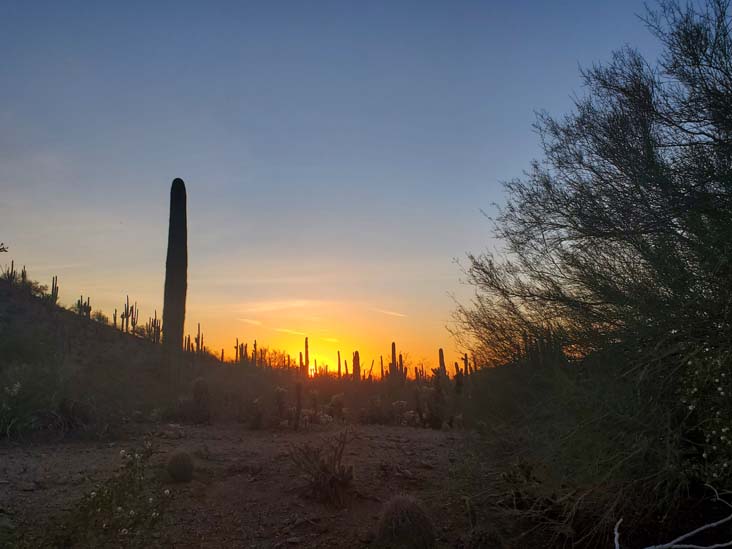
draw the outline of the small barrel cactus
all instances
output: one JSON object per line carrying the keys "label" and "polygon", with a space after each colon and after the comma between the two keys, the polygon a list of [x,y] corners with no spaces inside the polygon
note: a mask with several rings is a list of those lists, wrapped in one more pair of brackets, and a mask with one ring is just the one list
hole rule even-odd
{"label": "small barrel cactus", "polygon": [[406,495],[396,495],[385,504],[380,516],[374,541],[374,546],[382,548],[397,549],[433,549],[436,545],[436,537],[435,528],[429,516],[421,504],[416,498]]}

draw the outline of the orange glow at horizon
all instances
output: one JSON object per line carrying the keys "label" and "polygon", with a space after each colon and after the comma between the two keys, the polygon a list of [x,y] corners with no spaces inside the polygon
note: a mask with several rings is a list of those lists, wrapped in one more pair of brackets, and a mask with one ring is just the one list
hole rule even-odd
{"label": "orange glow at horizon", "polygon": [[405,309],[399,311],[376,307],[363,302],[338,300],[306,300],[302,299],[247,302],[216,307],[197,303],[194,298],[188,309],[185,332],[194,334],[199,321],[205,336],[206,347],[218,356],[223,348],[226,361],[235,358],[234,344],[238,337],[239,343],[247,343],[249,354],[256,339],[259,349],[268,349],[289,354],[292,366],[298,366],[301,352],[305,361],[305,337],[309,343],[309,375],[313,377],[316,367],[321,371],[327,366],[329,374],[338,374],[338,351],[341,358],[341,372],[353,374],[353,352],[359,351],[362,375],[367,375],[373,364],[372,377],[380,378],[380,361],[382,357],[386,371],[391,360],[391,342],[396,341],[397,353],[402,355],[410,377],[414,377],[414,367],[422,365],[426,368],[436,365],[439,346],[458,361],[457,350],[453,350],[454,342],[442,323],[435,322],[426,314]]}

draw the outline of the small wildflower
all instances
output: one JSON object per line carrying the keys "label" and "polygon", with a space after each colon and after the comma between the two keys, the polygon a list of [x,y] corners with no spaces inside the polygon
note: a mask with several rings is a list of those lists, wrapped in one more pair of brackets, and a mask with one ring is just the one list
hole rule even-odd
{"label": "small wildflower", "polygon": [[135,511],[134,510],[130,510],[129,512],[129,516],[132,517],[136,516],[135,515]]}
{"label": "small wildflower", "polygon": [[128,534],[128,530],[125,528],[124,528],[120,530],[120,534],[122,535],[126,535]]}
{"label": "small wildflower", "polygon": [[152,516],[152,518],[157,518],[159,515],[160,514],[156,511],[153,511]]}
{"label": "small wildflower", "polygon": [[93,500],[96,496],[97,495],[95,491],[92,491],[90,494],[90,496]]}
{"label": "small wildflower", "polygon": [[164,491],[164,495],[167,496],[171,495],[170,494],[170,490],[169,489],[165,489]]}

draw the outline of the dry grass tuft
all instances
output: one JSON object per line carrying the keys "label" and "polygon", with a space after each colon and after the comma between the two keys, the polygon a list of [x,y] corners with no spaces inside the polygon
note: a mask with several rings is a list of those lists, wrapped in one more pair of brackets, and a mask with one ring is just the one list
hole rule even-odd
{"label": "dry grass tuft", "polygon": [[307,442],[301,445],[292,447],[290,451],[290,457],[295,465],[303,474],[307,482],[304,491],[307,496],[329,504],[339,506],[343,505],[350,491],[354,477],[353,466],[343,464],[343,457],[346,446],[351,437],[348,430],[344,430],[342,433],[326,441],[320,446],[315,446]]}

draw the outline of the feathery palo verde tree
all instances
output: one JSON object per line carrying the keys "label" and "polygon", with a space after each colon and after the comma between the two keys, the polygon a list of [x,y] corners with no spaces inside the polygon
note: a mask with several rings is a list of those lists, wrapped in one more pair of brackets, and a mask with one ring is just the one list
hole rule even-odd
{"label": "feathery palo verde tree", "polygon": [[732,82],[732,41],[729,1],[710,0],[705,7],[681,7],[675,2],[663,2],[658,11],[649,11],[644,21],[664,47],[656,64],[646,60],[633,48],[616,52],[609,63],[582,71],[586,93],[576,100],[574,111],[560,119],[542,113],[537,122],[545,157],[535,162],[526,177],[506,183],[508,202],[496,219],[496,236],[505,244],[505,254],[469,255],[465,274],[477,292],[472,303],[457,307],[458,330],[475,342],[476,354],[490,364],[509,362],[526,351],[526,343],[549,335],[581,354],[614,342],[655,343],[671,336],[689,341],[707,340],[710,334],[727,341],[732,335]]}

